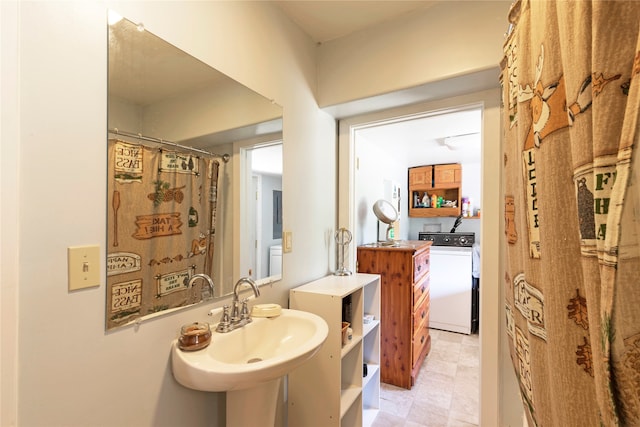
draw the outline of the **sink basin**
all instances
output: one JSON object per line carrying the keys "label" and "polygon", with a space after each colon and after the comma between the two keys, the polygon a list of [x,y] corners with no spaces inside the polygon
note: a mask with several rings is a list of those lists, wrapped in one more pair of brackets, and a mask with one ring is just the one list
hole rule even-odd
{"label": "sink basin", "polygon": [[226,333],[213,332],[210,346],[196,351],[183,351],[178,348],[176,339],[172,346],[172,365],[174,377],[183,386],[200,391],[217,392],[240,390],[247,389],[280,378],[312,357],[320,348],[328,335],[328,326],[322,318],[314,314],[298,310],[284,309],[278,317],[253,318],[252,322],[236,330]]}

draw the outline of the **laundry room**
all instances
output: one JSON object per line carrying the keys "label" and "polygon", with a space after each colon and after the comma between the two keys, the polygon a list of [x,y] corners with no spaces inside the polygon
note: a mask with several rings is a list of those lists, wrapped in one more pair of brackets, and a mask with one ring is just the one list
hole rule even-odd
{"label": "laundry room", "polygon": [[[431,241],[430,285],[431,295],[430,327],[468,334],[478,332],[477,304],[479,281],[481,200],[482,108],[479,104],[394,118],[356,131],[356,155],[357,169],[355,181],[358,227],[355,233],[355,241],[359,245],[383,242],[389,239],[396,242],[422,240]],[[390,232],[393,236],[386,236],[388,225],[378,219],[373,210],[374,203],[380,199],[389,201],[397,211],[398,217],[393,223]],[[452,314],[462,302],[452,296],[460,292],[440,288],[461,281],[465,297],[474,294],[468,300],[464,300],[462,319],[446,319],[439,321],[440,312]]]}
{"label": "laundry room", "polygon": [[[410,111],[388,111],[385,119],[370,121],[354,130],[354,194],[356,217],[353,240],[356,246],[356,267],[358,272],[381,274],[381,367],[382,398],[391,409],[409,398],[406,391],[418,388],[430,390],[433,399],[446,399],[460,406],[457,411],[467,414],[469,421],[478,419],[480,321],[479,317],[482,184],[481,172],[483,103],[463,102],[458,106]],[[397,366],[399,361],[410,361],[409,366]],[[448,372],[445,380],[441,372]]]}

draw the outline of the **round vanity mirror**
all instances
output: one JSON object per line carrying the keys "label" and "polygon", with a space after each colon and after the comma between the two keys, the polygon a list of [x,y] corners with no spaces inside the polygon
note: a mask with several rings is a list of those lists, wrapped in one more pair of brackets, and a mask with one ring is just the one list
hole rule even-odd
{"label": "round vanity mirror", "polygon": [[398,219],[398,213],[394,206],[388,201],[383,199],[380,199],[374,203],[373,208],[374,213],[379,220],[387,224],[390,224],[394,222]]}
{"label": "round vanity mirror", "polygon": [[378,219],[380,221],[388,225],[386,235],[386,242],[381,242],[381,244],[388,245],[394,245],[398,244],[394,240],[393,236],[394,228],[394,224],[397,220],[399,215],[396,209],[388,200],[380,199],[374,203],[373,208],[374,213]]}

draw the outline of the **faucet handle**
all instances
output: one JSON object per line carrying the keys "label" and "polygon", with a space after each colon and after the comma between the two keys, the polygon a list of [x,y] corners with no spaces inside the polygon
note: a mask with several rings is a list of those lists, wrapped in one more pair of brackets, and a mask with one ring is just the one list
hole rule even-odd
{"label": "faucet handle", "polygon": [[228,332],[231,330],[230,326],[231,324],[229,318],[229,305],[224,305],[223,307],[223,311],[220,322],[219,321],[218,325],[215,331],[223,333]]}
{"label": "faucet handle", "polygon": [[229,305],[227,304],[226,303],[223,307],[223,311],[220,322],[228,324],[230,322],[229,309]]}
{"label": "faucet handle", "polygon": [[249,298],[246,298],[242,300],[242,307],[241,314],[241,318],[245,320],[250,318],[250,316],[247,303]]}
{"label": "faucet handle", "polygon": [[240,309],[239,305],[240,305],[239,301],[238,301],[234,299],[233,303],[231,304],[233,305],[232,310],[231,317],[231,321],[237,321],[240,317]]}

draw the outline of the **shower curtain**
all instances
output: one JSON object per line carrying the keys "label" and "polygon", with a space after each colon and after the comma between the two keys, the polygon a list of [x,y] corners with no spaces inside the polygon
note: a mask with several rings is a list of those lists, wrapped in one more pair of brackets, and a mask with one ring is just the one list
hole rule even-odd
{"label": "shower curtain", "polygon": [[510,352],[529,426],[640,426],[640,159],[638,155],[640,92],[640,1],[544,1],[524,0],[513,3],[509,17],[512,27],[505,43],[501,75],[504,148],[505,240],[505,312]]}
{"label": "shower curtain", "polygon": [[218,160],[187,152],[148,147],[135,143],[112,139],[108,145],[108,231],[106,323],[108,329],[128,324],[144,316],[166,310],[193,304],[214,296],[202,280],[196,281],[191,288],[187,286],[189,278],[198,272],[212,275],[219,165]]}

